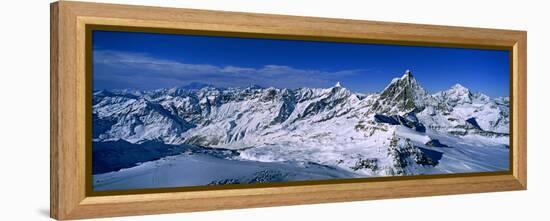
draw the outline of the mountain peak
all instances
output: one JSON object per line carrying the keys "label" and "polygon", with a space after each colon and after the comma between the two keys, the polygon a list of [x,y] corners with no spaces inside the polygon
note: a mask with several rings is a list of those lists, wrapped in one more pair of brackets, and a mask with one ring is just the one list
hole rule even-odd
{"label": "mountain peak", "polygon": [[251,84],[247,84],[249,85],[245,88],[250,89],[263,89],[264,87],[260,85],[252,83]]}
{"label": "mountain peak", "polygon": [[470,94],[471,94],[469,89],[465,87],[460,84],[456,83],[458,84],[453,85],[450,89],[445,92],[448,94],[453,94],[466,95],[470,96]]}
{"label": "mountain peak", "polygon": [[457,104],[472,103],[473,96],[469,89],[457,83],[447,90],[442,93],[440,93],[448,104],[455,105]]}
{"label": "mountain peak", "polygon": [[413,76],[410,70],[406,70],[404,75],[400,78],[396,78],[392,80],[388,86],[384,89],[380,95],[380,105],[375,107],[374,109],[379,112],[387,112],[393,110],[403,113],[413,111],[418,111],[423,109],[425,101],[428,95],[426,91],[422,88]]}
{"label": "mountain peak", "polygon": [[456,90],[468,90],[467,88],[458,83],[454,85],[451,87],[451,89]]}
{"label": "mountain peak", "polygon": [[408,78],[412,78],[413,76],[410,70],[408,69],[407,69],[404,74],[401,78],[402,79]]}
{"label": "mountain peak", "polygon": [[199,82],[192,82],[188,84],[180,87],[178,88],[185,89],[201,89],[207,87],[214,87],[214,85],[210,84],[203,83]]}
{"label": "mountain peak", "polygon": [[334,88],[335,87],[342,87],[339,81],[335,84]]}
{"label": "mountain peak", "polygon": [[417,84],[416,80],[413,76],[411,71],[408,68],[403,75],[400,79],[400,80],[405,82],[410,85],[411,84]]}

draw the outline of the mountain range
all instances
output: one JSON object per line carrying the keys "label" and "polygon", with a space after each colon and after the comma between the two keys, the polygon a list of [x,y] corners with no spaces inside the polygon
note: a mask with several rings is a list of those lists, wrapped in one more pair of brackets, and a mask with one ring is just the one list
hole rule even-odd
{"label": "mountain range", "polygon": [[196,83],[181,87],[143,91],[137,90],[99,90],[93,92],[93,144],[122,141],[138,146],[144,143],[155,142],[165,145],[191,145],[200,147],[225,149],[239,152],[231,159],[265,162],[308,162],[338,168],[363,176],[409,175],[439,173],[471,172],[504,170],[508,168],[509,119],[509,97],[492,98],[481,93],[475,93],[458,83],[447,90],[431,94],[424,89],[409,70],[400,77],[394,78],[381,92],[369,94],[355,93],[338,83],[329,88],[303,88],[291,89],[270,87],[266,88],[254,85],[244,88],[219,88],[212,85]]}

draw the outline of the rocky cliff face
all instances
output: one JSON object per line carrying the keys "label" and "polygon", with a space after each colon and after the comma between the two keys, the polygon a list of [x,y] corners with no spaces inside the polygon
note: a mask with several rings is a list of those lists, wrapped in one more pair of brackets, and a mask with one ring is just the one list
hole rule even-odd
{"label": "rocky cliff face", "polygon": [[402,77],[393,79],[389,85],[381,92],[379,97],[372,108],[372,110],[378,113],[393,114],[402,114],[412,112],[420,112],[428,105],[433,102],[435,102],[432,98],[420,85],[413,76],[411,72],[408,69]]}

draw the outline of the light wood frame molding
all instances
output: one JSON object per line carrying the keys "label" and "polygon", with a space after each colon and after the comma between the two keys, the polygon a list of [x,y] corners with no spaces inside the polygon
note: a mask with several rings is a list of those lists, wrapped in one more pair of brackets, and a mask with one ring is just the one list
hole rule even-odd
{"label": "light wood frame molding", "polygon": [[[285,205],[409,197],[501,191],[523,190],[527,188],[526,89],[526,59],[527,35],[525,31],[457,27],[306,17],[183,9],[60,1],[51,4],[51,136],[50,147],[51,193],[51,217],[58,219],[71,219],[180,212]],[[130,194],[110,196],[90,196],[86,191],[86,117],[90,114],[86,107],[86,101],[90,80],[86,74],[86,25],[105,25],[213,32],[231,34],[298,39],[317,39],[356,42],[386,42],[394,44],[433,45],[479,48],[505,48],[511,50],[511,163],[512,169],[510,173],[478,176],[434,177],[419,179],[379,180],[354,182],[208,190],[159,193]]]}

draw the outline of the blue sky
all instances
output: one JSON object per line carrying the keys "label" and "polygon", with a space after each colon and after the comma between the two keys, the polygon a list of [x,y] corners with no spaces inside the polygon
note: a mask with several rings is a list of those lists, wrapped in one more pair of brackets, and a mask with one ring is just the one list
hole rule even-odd
{"label": "blue sky", "polygon": [[279,40],[160,34],[102,31],[93,31],[93,89],[151,89],[184,86],[192,82],[206,83],[221,87],[240,87],[256,84],[266,87],[290,88],[305,87],[331,87],[338,81],[345,87],[353,91],[367,93],[381,91],[394,78],[402,75],[408,68],[427,91],[433,93],[450,88],[454,84],[459,83],[475,92],[481,92],[491,96],[509,96],[509,51],[408,46]]}

